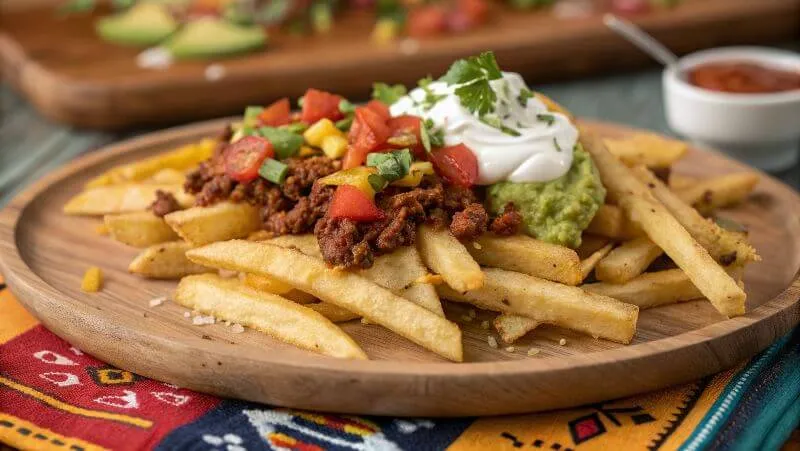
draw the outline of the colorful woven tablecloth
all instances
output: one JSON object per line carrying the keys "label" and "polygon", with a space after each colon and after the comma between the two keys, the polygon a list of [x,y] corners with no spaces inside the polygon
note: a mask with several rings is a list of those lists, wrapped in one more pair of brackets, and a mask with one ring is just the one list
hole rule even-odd
{"label": "colorful woven tablecloth", "polygon": [[455,451],[492,450],[693,450],[716,449],[764,450],[779,449],[800,421],[800,329],[795,329],[752,360],[732,370],[658,392],[578,408],[528,415],[485,418],[444,419],[367,417],[313,413],[213,397],[152,380],[110,366],[86,354],[49,332],[24,310],[0,279],[0,442],[22,449],[73,451],[109,449],[217,450],[224,451],[261,450],[302,451],[333,450],[430,450],[447,449]]}

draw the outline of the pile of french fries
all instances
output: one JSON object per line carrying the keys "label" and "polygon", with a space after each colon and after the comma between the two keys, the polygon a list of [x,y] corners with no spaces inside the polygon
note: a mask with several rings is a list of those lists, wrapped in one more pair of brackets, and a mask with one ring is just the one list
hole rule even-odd
{"label": "pile of french fries", "polygon": [[[635,335],[639,310],[706,297],[723,316],[731,317],[745,314],[745,296],[741,276],[744,265],[760,259],[742,231],[722,228],[706,215],[745,200],[759,179],[754,173],[739,173],[701,180],[671,175],[669,186],[653,174],[667,170],[686,153],[686,144],[644,133],[623,139],[604,139],[589,130],[581,130],[582,144],[593,158],[608,193],[607,204],[602,206],[584,234],[582,247],[574,250],[521,235],[504,237],[487,234],[470,243],[460,242],[447,231],[420,225],[415,246],[403,247],[377,258],[369,270],[346,271],[325,265],[313,235],[271,237],[259,231],[261,225],[257,209],[249,204],[222,203],[209,207],[195,207],[181,188],[184,175],[211,154],[214,143],[208,139],[159,156],[114,168],[94,179],[63,208],[66,214],[103,216],[106,233],[119,242],[143,249],[129,266],[130,272],[149,278],[181,280],[172,299],[186,308],[229,322],[244,325],[301,348],[333,357],[367,359],[366,353],[336,324],[357,319],[381,326],[451,361],[464,360],[460,325],[446,318],[440,298],[498,313],[493,323],[502,340],[510,344],[545,323],[620,343],[629,344]],[[171,191],[185,208],[159,218],[147,210],[157,189]],[[675,264],[667,269],[647,272],[664,255]]]}

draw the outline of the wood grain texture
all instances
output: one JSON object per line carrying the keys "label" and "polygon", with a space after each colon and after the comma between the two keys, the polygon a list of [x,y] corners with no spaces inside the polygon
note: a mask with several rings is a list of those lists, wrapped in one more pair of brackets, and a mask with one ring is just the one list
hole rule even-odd
{"label": "wood grain texture", "polygon": [[[474,32],[421,41],[418,53],[404,55],[399,42],[385,46],[375,46],[368,38],[374,18],[363,12],[345,13],[336,23],[330,35],[303,37],[273,34],[268,51],[220,61],[227,73],[222,79],[210,82],[203,75],[208,62],[181,62],[165,70],[138,69],[134,59],[139,50],[105,43],[94,35],[92,14],[58,18],[48,6],[8,10],[0,16],[0,55],[6,78],[48,117],[68,124],[91,127],[116,128],[133,125],[172,123],[233,113],[246,104],[265,103],[283,96],[297,97],[311,86],[365,99],[374,80],[412,84],[423,75],[443,73],[453,59],[488,49],[494,50],[504,69],[522,72],[529,83],[628,69],[653,63],[646,56],[603,26],[599,14],[586,19],[560,20],[548,12],[519,12],[490,1],[494,10],[488,25]],[[765,43],[795,37],[800,31],[800,0],[683,0],[683,5],[673,10],[658,10],[636,21],[678,54],[712,46]]]}
{"label": "wood grain texture", "polygon": [[[697,378],[732,366],[769,345],[800,320],[800,281],[796,280],[800,259],[800,197],[792,190],[764,174],[751,202],[730,212],[730,216],[748,226],[764,261],[750,266],[746,274],[749,314],[725,321],[705,300],[642,311],[633,345],[624,346],[551,327],[540,327],[516,344],[516,353],[490,348],[480,323],[494,315],[480,311],[476,320],[464,323],[465,306],[446,304],[447,317],[462,323],[466,364],[452,364],[377,326],[353,322],[343,325],[373,360],[362,362],[336,360],[298,350],[252,331],[232,335],[224,325],[194,327],[183,316],[184,309],[171,302],[151,309],[147,300],[171,293],[175,282],[145,281],[127,273],[126,266],[137,250],[93,234],[95,220],[61,215],[61,206],[86,180],[113,165],[143,157],[216,132],[224,122],[216,121],[161,132],[124,142],[81,159],[46,178],[20,195],[0,214],[0,267],[15,294],[50,330],[98,358],[143,375],[208,393],[300,408],[368,414],[445,416],[506,414],[558,408],[630,395]],[[716,154],[693,150],[676,170],[686,175],[707,175],[746,170],[743,166]],[[90,265],[102,266],[107,279],[102,293],[88,295],[78,290],[82,272]],[[623,135],[627,129],[594,124],[608,135]],[[542,352],[531,358],[525,352],[533,346]],[[565,347],[558,344],[560,338],[568,339]]]}

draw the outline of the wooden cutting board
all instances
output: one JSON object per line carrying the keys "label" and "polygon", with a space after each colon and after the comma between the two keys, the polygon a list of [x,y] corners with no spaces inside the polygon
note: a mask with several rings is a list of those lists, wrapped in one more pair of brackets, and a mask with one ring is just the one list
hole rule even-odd
{"label": "wooden cutting board", "polygon": [[[283,96],[299,97],[310,85],[360,99],[369,96],[369,87],[374,80],[411,84],[428,74],[442,74],[454,59],[489,49],[495,51],[503,69],[521,72],[531,84],[610,71],[619,71],[654,63],[646,56],[603,26],[599,14],[583,19],[557,19],[548,11],[521,12],[503,7],[501,2],[490,2],[493,9],[490,23],[474,32],[421,41],[415,54],[404,53],[400,42],[380,47],[368,40],[374,18],[365,13],[347,13],[338,18],[330,35],[303,37],[273,34],[267,51],[218,62],[224,67],[225,77],[211,82],[204,75],[209,62],[183,62],[164,70],[148,70],[137,67],[135,60],[139,50],[106,43],[93,34],[93,15],[57,16],[50,1],[8,0],[0,7],[0,56],[6,79],[27,97],[46,117],[73,125],[104,128],[171,123],[236,113],[246,104],[262,104]],[[636,22],[679,54],[719,45],[768,43],[800,36],[800,0],[685,0],[673,10],[659,10],[639,18]],[[8,3],[26,6],[10,9]]]}
{"label": "wooden cutting board", "polygon": [[[455,416],[505,414],[559,408],[625,396],[695,379],[730,367],[759,352],[800,321],[800,278],[800,195],[765,174],[748,203],[725,214],[747,226],[763,261],[749,266],[745,275],[749,314],[735,319],[723,319],[707,301],[697,301],[642,311],[634,343],[625,346],[551,327],[539,328],[515,344],[515,353],[489,347],[481,322],[494,316],[482,311],[474,321],[464,322],[465,306],[446,303],[447,316],[463,327],[465,363],[451,363],[379,327],[353,321],[342,326],[367,352],[371,361],[339,360],[302,351],[251,330],[236,335],[223,325],[193,326],[184,316],[185,309],[172,302],[149,308],[148,300],[173,292],[175,282],[144,280],[125,271],[137,251],[93,232],[99,220],[61,215],[61,207],[89,178],[114,165],[138,159],[217,132],[224,122],[215,121],[159,132],[109,147],[79,160],[48,177],[18,196],[0,215],[0,268],[13,292],[49,329],[94,357],[139,374],[203,392],[297,408],[365,414],[431,416]],[[694,150],[676,167],[679,174],[705,176],[750,169],[715,153]],[[85,268],[99,265],[107,276],[103,291],[86,295],[78,289]],[[631,130],[616,126],[593,124],[608,135],[624,135]],[[536,357],[526,355],[531,346],[542,350]]]}

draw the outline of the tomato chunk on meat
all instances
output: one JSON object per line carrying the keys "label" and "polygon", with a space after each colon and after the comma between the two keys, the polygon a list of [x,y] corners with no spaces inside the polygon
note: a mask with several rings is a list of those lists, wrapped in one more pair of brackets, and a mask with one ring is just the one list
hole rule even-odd
{"label": "tomato chunk on meat", "polygon": [[343,162],[343,168],[347,169],[364,164],[367,154],[373,151],[386,141],[390,135],[390,129],[383,117],[372,109],[366,106],[356,108],[355,113],[355,117],[348,136],[350,146]]}
{"label": "tomato chunk on meat", "polygon": [[258,171],[263,162],[267,158],[273,158],[275,154],[272,144],[267,140],[263,138],[254,136],[246,136],[235,142],[228,145],[224,152],[225,173],[234,180],[244,183],[251,181],[258,177]]}
{"label": "tomato chunk on meat", "polygon": [[434,150],[429,157],[437,173],[451,183],[457,185],[464,187],[471,187],[477,179],[478,175],[478,166],[477,159],[470,149],[462,143],[454,146],[444,147]]}
{"label": "tomato chunk on meat", "polygon": [[327,212],[328,216],[332,218],[346,218],[358,222],[365,222],[383,219],[385,215],[367,195],[359,189],[353,186],[347,185],[341,185],[336,189]]}
{"label": "tomato chunk on meat", "polygon": [[408,147],[417,159],[423,160],[427,159],[425,147],[422,142],[421,133],[422,121],[419,117],[411,115],[402,115],[388,119],[388,123],[391,133],[390,137],[399,137],[405,135],[409,135],[414,137],[416,144],[409,146],[395,146],[395,148],[401,148]]}
{"label": "tomato chunk on meat", "polygon": [[265,108],[258,116],[258,120],[261,125],[276,127],[282,125],[286,125],[290,123],[290,103],[288,98],[282,98]]}
{"label": "tomato chunk on meat", "polygon": [[335,121],[343,118],[344,114],[340,111],[339,106],[342,99],[340,96],[311,88],[304,95],[301,116],[302,123],[311,124],[315,123],[319,120],[325,118]]}

